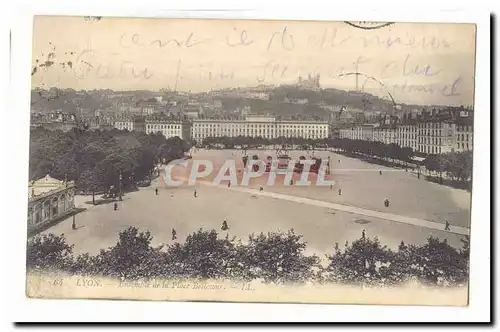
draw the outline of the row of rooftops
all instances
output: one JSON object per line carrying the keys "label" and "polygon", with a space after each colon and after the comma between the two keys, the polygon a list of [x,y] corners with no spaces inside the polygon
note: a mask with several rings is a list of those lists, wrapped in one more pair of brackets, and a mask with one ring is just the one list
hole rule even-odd
{"label": "row of rooftops", "polygon": [[465,110],[462,108],[450,108],[442,110],[423,111],[420,114],[404,113],[401,118],[394,115],[386,115],[381,118],[379,118],[377,122],[368,124],[362,124],[357,126],[387,128],[395,128],[398,126],[417,126],[424,125],[427,123],[444,123],[464,125],[473,125],[473,110]]}
{"label": "row of rooftops", "polygon": [[394,130],[405,127],[405,126],[409,126],[417,128],[421,125],[425,125],[427,123],[447,123],[452,124],[467,125],[472,126],[472,121],[466,121],[468,122],[460,121],[453,121],[447,120],[445,121],[426,121],[411,123],[405,122],[407,123],[384,124],[364,124],[349,126],[351,127],[340,128],[340,130],[353,130],[357,128],[368,130]]}
{"label": "row of rooftops", "polygon": [[[328,123],[324,120],[298,119],[291,117],[287,118],[261,115],[248,115],[244,118],[240,117],[203,118],[191,119],[185,114],[180,113],[176,116],[172,115],[156,114],[148,115],[120,114],[116,116],[112,114],[107,114],[101,119],[102,115],[89,118],[85,117],[84,121],[99,123],[124,122],[168,123],[203,122],[237,122],[241,123],[256,122],[278,122],[301,123]],[[402,125],[414,125],[424,122],[448,122],[466,125],[472,124],[473,111],[462,107],[449,107],[441,110],[423,110],[418,114],[411,112],[404,113],[401,117],[387,114],[379,120],[381,126]],[[59,110],[46,114],[42,114],[32,113],[32,123],[61,122],[71,123],[77,121],[72,113]]]}
{"label": "row of rooftops", "polygon": [[316,120],[306,119],[302,120],[298,119],[292,119],[290,118],[286,119],[266,116],[254,115],[248,116],[244,119],[238,118],[230,118],[208,119],[194,119],[190,120],[184,119],[173,118],[166,116],[160,116],[155,115],[151,116],[142,116],[131,117],[117,118],[114,122],[134,122],[157,123],[176,123],[199,122],[206,123],[215,122],[250,123],[248,122],[256,123],[254,122],[263,123],[280,123],[284,122],[289,123],[294,123],[327,124],[328,122],[324,120]]}

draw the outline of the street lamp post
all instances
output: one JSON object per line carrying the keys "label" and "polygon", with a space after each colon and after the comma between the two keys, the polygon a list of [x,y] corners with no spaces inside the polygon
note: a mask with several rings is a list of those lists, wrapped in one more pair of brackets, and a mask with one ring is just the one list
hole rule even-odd
{"label": "street lamp post", "polygon": [[119,177],[119,201],[122,201],[122,177],[123,179],[122,174],[122,173],[120,170]]}

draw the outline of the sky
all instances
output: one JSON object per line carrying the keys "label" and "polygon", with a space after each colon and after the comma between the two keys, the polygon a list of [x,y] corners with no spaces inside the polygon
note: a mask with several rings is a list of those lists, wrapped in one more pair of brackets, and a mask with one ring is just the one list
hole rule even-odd
{"label": "sky", "polygon": [[134,18],[103,18],[99,20],[87,20],[82,17],[60,16],[37,16],[34,20],[32,67],[38,67],[32,78],[32,87],[52,87],[80,89],[149,90],[169,89],[173,90],[199,92],[232,87],[250,87],[265,84],[279,85],[296,83],[299,77],[319,74],[321,87],[366,92],[385,98],[393,97],[396,103],[427,105],[473,105],[475,54],[475,28],[474,24],[396,23],[375,29],[361,29],[343,22],[311,21],[282,21]]}

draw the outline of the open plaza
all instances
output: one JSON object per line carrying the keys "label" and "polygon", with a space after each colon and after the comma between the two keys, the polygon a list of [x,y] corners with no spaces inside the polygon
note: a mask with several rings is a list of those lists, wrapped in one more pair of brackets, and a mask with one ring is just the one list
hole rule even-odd
{"label": "open plaza", "polygon": [[[76,253],[97,253],[100,249],[116,244],[118,232],[134,225],[143,231],[149,230],[154,237],[153,244],[172,244],[172,229],[176,230],[178,241],[183,241],[187,235],[200,229],[215,229],[223,236],[236,237],[244,241],[253,233],[292,229],[303,236],[309,252],[322,256],[332,251],[336,242],[340,246],[359,238],[363,229],[368,237],[378,237],[382,243],[394,249],[403,241],[408,244],[423,244],[430,235],[448,240],[449,245],[460,247],[460,241],[469,231],[470,193],[430,182],[408,171],[376,165],[328,151],[314,151],[314,157],[327,160],[330,156],[330,170],[328,178],[336,183],[332,186],[303,186],[286,184],[277,180],[274,185],[268,185],[266,176],[251,179],[249,186],[220,184],[215,186],[212,181],[217,169],[228,159],[234,159],[238,170],[243,169],[242,157],[244,152],[237,150],[199,150],[192,153],[192,160],[209,160],[213,162],[215,171],[192,186],[184,185],[175,187],[166,185],[163,176],[156,178],[150,186],[125,195],[115,211],[112,203],[92,205],[90,196],[75,196],[75,206],[84,210],[75,216],[76,229],[72,230],[72,217],[68,218],[44,231],[44,233],[64,234]],[[245,152],[250,158],[256,154],[261,160],[277,156],[274,150],[250,150]],[[297,161],[300,156],[313,157],[312,152],[302,151],[289,151],[290,158]],[[221,231],[221,225],[225,219],[229,227],[228,231]],[[450,230],[444,230],[446,220],[451,224]],[[183,170],[172,175],[179,179]],[[390,200],[390,206],[384,206],[384,199]],[[243,173],[237,172],[240,180]]]}

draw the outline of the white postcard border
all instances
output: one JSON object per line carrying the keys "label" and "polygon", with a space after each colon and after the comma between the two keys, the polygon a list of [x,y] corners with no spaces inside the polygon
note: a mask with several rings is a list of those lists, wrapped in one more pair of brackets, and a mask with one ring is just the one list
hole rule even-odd
{"label": "white postcard border", "polygon": [[[15,15],[11,13],[12,43],[9,101],[4,120],[4,139],[8,139],[5,154],[9,157],[4,170],[4,188],[8,188],[9,199],[4,201],[5,216],[4,223],[4,250],[8,258],[4,264],[5,286],[8,292],[9,320],[18,321],[241,321],[441,321],[488,320],[490,289],[489,285],[490,243],[490,151],[489,46],[489,13],[462,7],[463,11],[437,11],[434,5],[432,11],[407,5],[380,5],[390,1],[377,1],[376,5],[361,4],[355,1],[337,7],[332,3],[313,6],[318,1],[308,1],[306,6],[288,3],[284,6],[249,12],[210,11],[206,12],[174,12],[170,10],[160,10],[162,3],[158,1],[141,1],[142,7],[146,3],[153,3],[155,8],[137,10],[132,1],[100,1],[73,3],[58,1],[45,1],[36,3],[30,8],[24,3]],[[468,22],[477,24],[476,93],[475,100],[474,175],[472,205],[470,306],[466,308],[433,307],[359,306],[252,304],[157,302],[66,300],[34,300],[25,298],[25,278],[26,226],[25,222],[26,196],[24,183],[27,183],[29,103],[32,25],[33,13],[42,14],[76,14],[80,15],[149,16],[244,18],[398,21],[433,22]],[[208,3],[197,1],[182,1],[182,8],[208,8]],[[228,8],[235,5],[228,1],[209,2],[214,8]],[[245,8],[256,7],[259,1],[252,1]]]}

